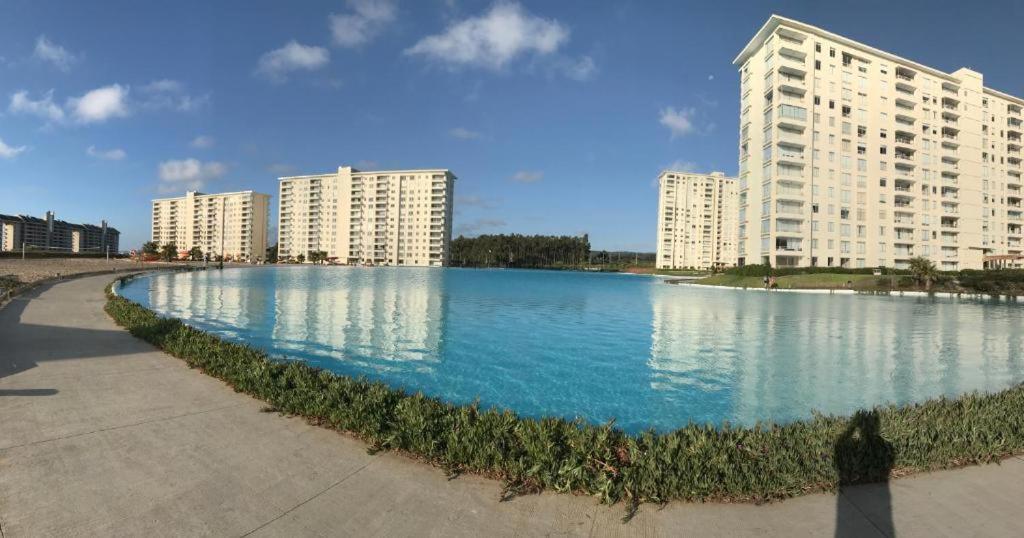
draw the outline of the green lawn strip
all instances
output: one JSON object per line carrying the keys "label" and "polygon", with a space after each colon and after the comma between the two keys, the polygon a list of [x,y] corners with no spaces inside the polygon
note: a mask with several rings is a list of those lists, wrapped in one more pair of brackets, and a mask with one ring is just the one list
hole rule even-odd
{"label": "green lawn strip", "polygon": [[[779,289],[845,289],[847,282],[852,282],[854,289],[861,289],[864,284],[874,285],[879,277],[870,275],[817,273],[818,274],[794,275],[780,276],[776,278],[776,284]],[[694,282],[699,284],[719,286],[760,288],[764,287],[763,277],[753,276],[745,276],[723,273],[698,280]]]}
{"label": "green lawn strip", "polygon": [[242,392],[262,400],[280,412],[303,417],[319,425],[351,433],[367,442],[372,450],[401,450],[450,471],[478,473],[503,480],[509,493],[551,490],[595,495],[605,502],[626,501],[631,508],[641,502],[725,500],[760,502],[835,488],[840,484],[875,481],[902,474],[995,460],[1024,450],[1024,385],[991,395],[974,394],[904,407],[882,407],[845,417],[821,416],[785,425],[764,424],[749,428],[692,424],[672,432],[629,435],[609,424],[602,426],[554,418],[535,419],[520,417],[511,411],[450,404],[426,396],[388,387],[384,383],[334,374],[296,361],[275,360],[259,349],[226,341],[114,295],[108,286],[107,313],[129,332]]}

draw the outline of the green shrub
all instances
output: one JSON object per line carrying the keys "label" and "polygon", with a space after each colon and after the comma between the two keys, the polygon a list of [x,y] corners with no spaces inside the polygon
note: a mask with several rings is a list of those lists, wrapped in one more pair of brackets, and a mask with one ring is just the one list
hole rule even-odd
{"label": "green shrub", "polygon": [[296,361],[273,361],[261,350],[227,341],[167,318],[112,293],[108,289],[107,313],[132,333],[242,392],[267,402],[270,409],[307,418],[314,423],[352,433],[369,443],[373,450],[404,450],[454,473],[468,471],[503,479],[509,493],[545,489],[594,495],[606,502],[661,502],[675,499],[696,500],[765,501],[836,488],[842,484],[884,480],[891,475],[991,461],[1024,451],[1024,384],[990,395],[972,394],[902,407],[881,407],[845,418],[821,415],[785,425],[761,424],[748,428],[691,424],[672,432],[629,435],[609,424],[600,426],[554,418],[535,419],[520,417],[511,411],[450,404],[419,394],[411,394],[380,383],[333,374]]}
{"label": "green shrub", "polygon": [[[749,265],[734,267],[725,270],[726,274],[741,276],[767,276],[770,269],[771,275],[778,276],[784,276],[810,274],[872,274],[877,268],[853,268],[831,267],[771,267],[764,265],[754,264]],[[882,268],[883,274],[910,274],[905,270],[899,270],[886,268]]]}

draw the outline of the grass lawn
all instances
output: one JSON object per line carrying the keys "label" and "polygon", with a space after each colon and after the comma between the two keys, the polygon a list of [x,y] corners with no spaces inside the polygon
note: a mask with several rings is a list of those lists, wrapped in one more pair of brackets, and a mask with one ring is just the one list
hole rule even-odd
{"label": "grass lawn", "polygon": [[[878,277],[868,274],[842,274],[821,273],[817,274],[795,275],[777,277],[776,281],[779,289],[844,289],[848,281],[852,281],[854,289],[864,289],[873,288]],[[763,277],[720,274],[695,281],[699,284],[734,287],[745,287],[758,288],[763,287]]]}
{"label": "grass lawn", "polygon": [[674,276],[702,276],[710,274],[706,271],[681,269],[677,270],[669,269],[657,269],[652,271],[654,274]]}

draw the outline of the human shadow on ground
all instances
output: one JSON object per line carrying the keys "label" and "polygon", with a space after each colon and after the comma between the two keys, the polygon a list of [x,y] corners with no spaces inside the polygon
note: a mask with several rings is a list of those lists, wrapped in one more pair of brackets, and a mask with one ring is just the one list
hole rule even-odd
{"label": "human shadow on ground", "polygon": [[[865,519],[870,522],[876,531],[886,536],[895,536],[893,521],[889,478],[894,465],[895,457],[893,446],[881,436],[879,413],[874,410],[866,411],[862,410],[853,415],[847,428],[836,442],[834,449],[834,461],[839,479],[839,491],[836,497],[836,538],[865,536]],[[849,486],[865,484],[854,489]]]}

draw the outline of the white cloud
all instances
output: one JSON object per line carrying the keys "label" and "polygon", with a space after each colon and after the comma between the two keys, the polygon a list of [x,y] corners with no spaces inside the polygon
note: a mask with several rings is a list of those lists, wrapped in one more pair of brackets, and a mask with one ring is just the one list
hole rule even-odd
{"label": "white cloud", "polygon": [[88,123],[103,122],[111,118],[128,116],[129,112],[127,104],[127,98],[130,87],[117,84],[107,86],[92,90],[80,97],[69,99],[67,105],[73,117],[80,123]]}
{"label": "white cloud", "polygon": [[502,228],[507,225],[506,221],[499,219],[482,218],[463,224],[459,224],[456,228],[455,235],[472,236],[477,235],[482,231],[489,229]]}
{"label": "white cloud", "polygon": [[595,61],[589,56],[583,56],[577,61],[570,61],[566,62],[563,68],[566,76],[574,80],[581,81],[589,80],[597,71]]}
{"label": "white cloud", "polygon": [[516,57],[528,54],[547,55],[554,52],[569,39],[569,30],[556,20],[548,20],[527,13],[519,4],[498,2],[484,15],[465,19],[450,25],[443,33],[426,37],[404,52],[409,55],[420,55],[452,67],[473,66],[499,70]]}
{"label": "white cloud", "polygon": [[33,56],[38,59],[50,63],[58,69],[64,72],[69,71],[70,67],[77,59],[74,55],[69,52],[63,47],[52,42],[45,35],[41,35],[37,38]]}
{"label": "white cloud", "polygon": [[189,112],[200,108],[209,102],[209,95],[193,96],[186,93],[185,85],[179,81],[171,79],[160,79],[141,87],[142,93],[146,94],[145,98],[141,103],[143,107],[156,110],[163,109],[171,109],[183,112]]}
{"label": "white cloud", "polygon": [[181,92],[184,88],[182,84],[178,81],[170,79],[161,79],[152,82],[142,87],[142,90],[148,92]]}
{"label": "white cloud", "polygon": [[297,168],[292,165],[284,163],[274,163],[267,166],[267,171],[275,175],[280,176],[286,176],[293,175],[297,173]]}
{"label": "white cloud", "polygon": [[693,117],[696,112],[694,108],[684,108],[677,110],[673,107],[667,107],[660,112],[660,117],[659,122],[670,130],[672,138],[689,134],[696,130],[693,121]]}
{"label": "white cloud", "polygon": [[457,127],[449,130],[449,135],[455,138],[464,140],[468,140],[479,139],[482,135],[478,132],[474,131],[461,127]]}
{"label": "white cloud", "polygon": [[519,171],[510,178],[514,181],[524,183],[531,183],[539,181],[543,178],[543,172],[537,171]]}
{"label": "white cloud", "polygon": [[713,73],[712,75],[708,75],[708,81],[713,81],[715,77],[714,77]]}
{"label": "white cloud", "polygon": [[0,158],[5,159],[12,159],[21,153],[27,150],[27,146],[10,146],[5,143],[1,138],[0,140]]}
{"label": "white cloud", "polygon": [[190,142],[190,146],[194,148],[203,149],[207,149],[213,147],[215,144],[215,140],[213,137],[205,135],[201,135],[196,137]]}
{"label": "white cloud", "polygon": [[463,207],[474,207],[484,209],[491,209],[498,205],[494,201],[475,195],[461,195],[455,197],[455,204],[456,209]]}
{"label": "white cloud", "polygon": [[698,168],[697,164],[691,161],[679,160],[675,160],[665,168],[669,171],[680,172],[696,172]]}
{"label": "white cloud", "polygon": [[199,190],[209,181],[222,177],[227,171],[227,166],[222,163],[213,161],[204,163],[193,158],[181,160],[170,160],[159,163],[158,168],[158,175],[160,182],[159,189],[160,193],[179,192],[183,190]]}
{"label": "white cloud", "polygon": [[284,81],[288,72],[299,70],[305,70],[309,71],[319,69],[329,62],[329,52],[324,47],[306,46],[293,40],[280,48],[269,52],[260,57],[257,73],[261,74],[274,81]]}
{"label": "white cloud", "polygon": [[126,153],[123,149],[117,148],[104,151],[98,150],[93,146],[89,146],[86,151],[87,155],[102,160],[121,160],[126,157]]}
{"label": "white cloud", "polygon": [[42,95],[41,99],[33,101],[28,95],[28,92],[23,90],[12,94],[9,106],[9,111],[16,114],[31,114],[53,122],[60,122],[65,118],[64,111],[52,101],[53,91],[52,89]]}
{"label": "white cloud", "polygon": [[343,47],[357,47],[373,39],[382,29],[386,24],[394,20],[396,10],[394,4],[391,0],[348,0],[347,3],[352,12],[347,14],[330,14],[329,19],[329,24],[335,45]]}

